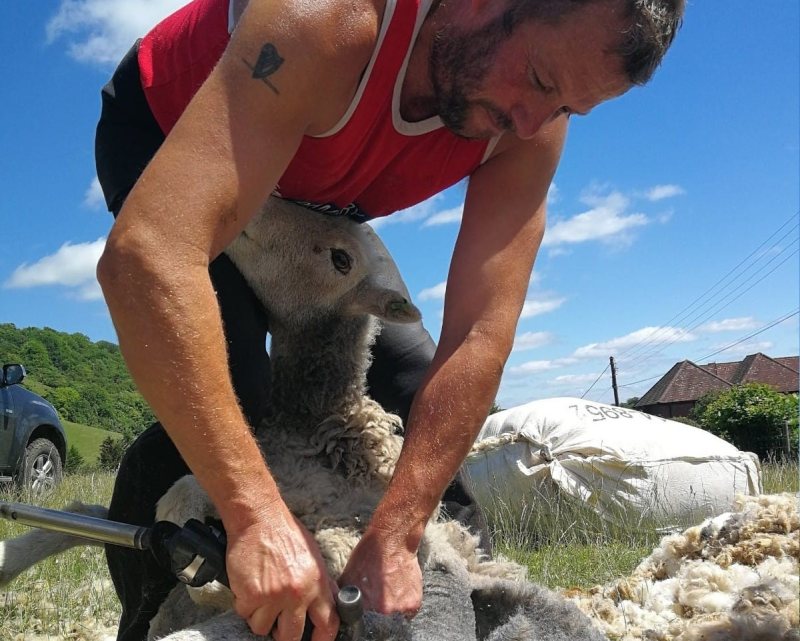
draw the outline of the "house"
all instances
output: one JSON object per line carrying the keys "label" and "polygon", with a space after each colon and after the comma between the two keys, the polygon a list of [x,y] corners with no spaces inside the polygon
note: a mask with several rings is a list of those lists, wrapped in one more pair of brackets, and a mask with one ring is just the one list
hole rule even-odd
{"label": "house", "polygon": [[723,391],[737,385],[748,383],[767,383],[783,393],[798,393],[800,374],[800,360],[799,356],[772,358],[762,353],[757,353],[748,356],[741,361],[698,365],[688,360],[677,363],[649,390],[636,402],[635,409],[666,418],[687,416],[697,400],[706,393],[719,390]]}

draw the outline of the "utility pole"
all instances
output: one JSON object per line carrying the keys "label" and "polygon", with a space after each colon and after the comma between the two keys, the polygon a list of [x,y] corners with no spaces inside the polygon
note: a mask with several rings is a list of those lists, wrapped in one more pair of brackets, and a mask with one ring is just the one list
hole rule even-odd
{"label": "utility pole", "polygon": [[614,394],[614,405],[619,406],[620,404],[617,384],[615,363],[613,356],[610,359],[610,365],[612,381],[612,386]]}

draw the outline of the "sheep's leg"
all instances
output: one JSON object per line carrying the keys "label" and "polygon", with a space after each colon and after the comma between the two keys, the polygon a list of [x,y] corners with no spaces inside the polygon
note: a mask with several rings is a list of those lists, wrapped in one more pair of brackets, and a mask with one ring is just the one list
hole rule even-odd
{"label": "sheep's leg", "polygon": [[471,596],[477,623],[477,636],[479,641],[608,641],[591,620],[569,601],[545,588],[531,582],[518,582],[488,577],[477,577],[473,576],[473,581],[478,583]]}
{"label": "sheep's leg", "polygon": [[421,609],[410,623],[411,637],[414,641],[476,641],[475,615],[471,598],[472,586],[465,562],[444,535],[446,530],[433,528],[426,531],[423,549],[421,553],[423,581],[423,595]]}
{"label": "sheep's leg", "polygon": [[217,517],[217,512],[208,496],[199,484],[193,475],[186,475],[177,480],[157,503],[156,514],[156,521],[169,521],[182,527],[188,520],[193,518],[203,522],[206,517]]}
{"label": "sheep's leg", "polygon": [[[83,546],[102,546],[102,543],[93,542],[83,538],[59,532],[41,530],[37,529],[13,539],[0,542],[0,586],[6,585],[24,571],[51,556],[62,553],[74,547]],[[98,505],[88,505],[78,502],[74,502],[65,507],[66,511],[87,516],[103,519],[107,518],[107,507]]]}
{"label": "sheep's leg", "polygon": [[229,611],[197,624],[161,637],[149,636],[150,641],[264,641],[272,637],[257,636],[251,632],[245,620],[238,616],[235,612]]}
{"label": "sheep's leg", "polygon": [[446,564],[435,563],[423,572],[423,595],[422,606],[418,614],[410,623],[411,637],[414,641],[472,641],[476,639],[475,617],[470,595],[471,589],[465,575],[453,572]]}

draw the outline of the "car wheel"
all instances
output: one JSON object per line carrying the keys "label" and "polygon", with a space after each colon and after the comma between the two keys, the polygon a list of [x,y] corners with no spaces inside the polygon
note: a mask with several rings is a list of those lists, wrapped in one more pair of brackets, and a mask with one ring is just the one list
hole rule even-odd
{"label": "car wheel", "polygon": [[27,446],[21,469],[20,480],[21,489],[31,492],[36,495],[45,493],[53,489],[62,480],[62,464],[61,457],[55,445],[47,439],[41,438],[33,441]]}

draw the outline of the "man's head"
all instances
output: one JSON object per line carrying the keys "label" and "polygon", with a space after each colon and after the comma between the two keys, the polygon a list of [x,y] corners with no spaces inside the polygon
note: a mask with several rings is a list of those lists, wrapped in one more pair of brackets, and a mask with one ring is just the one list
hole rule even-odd
{"label": "man's head", "polygon": [[613,50],[620,58],[629,81],[633,85],[642,85],[649,81],[669,48],[681,24],[686,0],[510,0],[510,4],[503,19],[509,32],[516,26],[530,19],[557,25],[572,13],[591,4],[606,4],[621,12],[620,16],[627,25]]}
{"label": "man's head", "polygon": [[479,138],[491,136],[505,130],[512,131],[522,138],[530,138],[543,126],[563,114],[585,114],[599,103],[622,94],[632,86],[646,83],[659,65],[681,22],[684,0],[506,0],[505,4],[485,0],[472,0],[470,10],[455,14],[436,34],[431,50],[430,73],[437,112],[448,127],[460,135]]}

